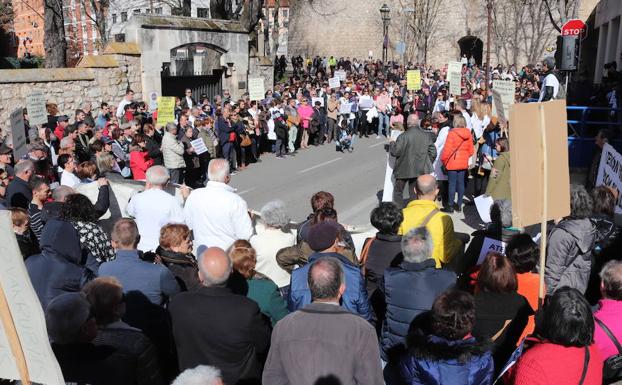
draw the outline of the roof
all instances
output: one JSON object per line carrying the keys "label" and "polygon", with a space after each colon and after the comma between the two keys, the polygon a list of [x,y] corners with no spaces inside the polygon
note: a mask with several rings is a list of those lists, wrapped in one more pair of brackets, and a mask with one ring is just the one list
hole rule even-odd
{"label": "roof", "polygon": [[238,21],[196,18],[180,16],[148,15],[132,15],[132,21],[144,28],[176,29],[187,30],[201,30],[227,32],[240,33],[248,33],[243,24]]}
{"label": "roof", "polygon": [[[276,0],[266,0],[265,3],[265,7],[270,8],[274,8],[275,6]],[[289,6],[289,0],[280,0],[280,5],[278,5],[282,8],[288,8]]]}
{"label": "roof", "polygon": [[139,48],[137,44],[132,42],[111,42],[106,45],[103,54],[115,54],[136,55],[140,55],[141,53]]}
{"label": "roof", "polygon": [[81,58],[76,67],[83,68],[115,68],[119,66],[117,59],[112,55],[86,55]]}

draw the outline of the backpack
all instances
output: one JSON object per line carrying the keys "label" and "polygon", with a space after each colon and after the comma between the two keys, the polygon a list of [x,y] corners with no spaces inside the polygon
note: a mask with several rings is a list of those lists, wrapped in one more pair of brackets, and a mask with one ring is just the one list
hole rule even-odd
{"label": "backpack", "polygon": [[610,357],[604,361],[603,370],[603,384],[609,384],[615,382],[622,379],[622,347],[618,341],[610,330],[602,321],[597,318],[593,318],[600,326],[605,333],[613,343],[617,349],[619,353]]}

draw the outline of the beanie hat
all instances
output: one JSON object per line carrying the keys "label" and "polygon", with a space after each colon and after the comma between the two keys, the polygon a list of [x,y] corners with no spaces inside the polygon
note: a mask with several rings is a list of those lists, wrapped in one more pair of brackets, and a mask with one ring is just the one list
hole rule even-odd
{"label": "beanie hat", "polygon": [[331,221],[325,221],[314,225],[310,227],[307,237],[307,241],[311,249],[315,251],[322,251],[331,247],[334,243],[340,231],[341,227],[337,222]]}

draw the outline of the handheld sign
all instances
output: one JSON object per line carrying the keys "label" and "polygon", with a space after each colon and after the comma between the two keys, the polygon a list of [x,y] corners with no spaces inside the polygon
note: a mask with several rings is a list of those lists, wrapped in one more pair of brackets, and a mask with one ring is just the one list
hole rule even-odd
{"label": "handheld sign", "polygon": [[338,77],[328,78],[328,83],[330,88],[339,88],[341,85],[340,80]]}
{"label": "handheld sign", "polygon": [[195,150],[196,155],[200,155],[208,151],[208,150],[203,139],[204,138],[198,138],[189,142]]}
{"label": "handheld sign", "polygon": [[[515,98],[515,85],[513,81],[499,80],[493,80],[493,108],[496,112],[498,117],[507,122],[508,117],[509,119],[511,105],[514,104]],[[494,96],[496,92],[498,95]],[[494,110],[493,113],[494,116]]]}
{"label": "handheld sign", "polygon": [[448,62],[447,80],[449,81],[449,90],[451,94],[458,96],[461,94],[462,70],[462,62]]}
{"label": "handheld sign", "polygon": [[609,187],[616,193],[618,198],[616,202],[615,211],[616,217],[619,218],[622,213],[622,196],[620,195],[622,187],[622,155],[615,150],[610,144],[605,144],[603,148],[596,181],[596,186],[603,185]]}
{"label": "handheld sign", "polygon": [[421,74],[420,70],[408,70],[407,73],[407,89],[417,91],[421,89]]}
{"label": "handheld sign", "polygon": [[248,78],[249,99],[253,101],[259,101],[265,99],[265,93],[264,78]]}
{"label": "handheld sign", "polygon": [[175,97],[166,97],[162,96],[157,98],[158,112],[158,124],[165,125],[170,122],[175,122],[175,116],[174,112],[175,108]]}
{"label": "handheld sign", "polygon": [[11,142],[13,146],[13,155],[16,162],[20,159],[27,154],[27,145],[24,121],[23,112],[22,108],[17,108],[12,112],[10,116],[11,128]]}
{"label": "handheld sign", "polygon": [[26,97],[26,106],[28,114],[29,120],[30,125],[40,125],[48,123],[47,114],[46,104],[46,100],[44,94],[40,91],[34,91]]}
{"label": "handheld sign", "polygon": [[345,81],[347,77],[346,71],[344,70],[337,70],[339,71],[335,71],[334,75],[339,78],[340,81]]}

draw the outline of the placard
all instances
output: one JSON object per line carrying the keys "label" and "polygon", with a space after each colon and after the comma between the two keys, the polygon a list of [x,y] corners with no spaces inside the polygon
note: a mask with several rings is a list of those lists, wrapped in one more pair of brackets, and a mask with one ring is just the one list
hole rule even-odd
{"label": "placard", "polygon": [[497,105],[502,106],[503,104],[502,97],[499,91],[494,89],[492,91],[493,106],[492,104],[492,112],[493,116],[498,116],[499,120],[506,124],[508,116],[508,115],[505,114],[505,110],[502,108],[497,109],[496,107]]}
{"label": "placard", "polygon": [[338,77],[328,78],[328,83],[330,88],[340,88],[341,85],[340,80]]}
{"label": "placard", "polygon": [[27,146],[24,122],[23,112],[22,108],[17,108],[12,112],[10,116],[11,130],[11,142],[13,146],[13,154],[15,162],[19,160],[27,154]]}
{"label": "placard", "polygon": [[[5,210],[0,213],[0,283],[6,299],[19,344],[23,352],[29,377],[32,382],[49,385],[65,385],[61,370],[50,346],[43,309],[39,300],[33,288],[14,234],[10,212]],[[0,362],[0,378],[20,380],[16,359],[11,351],[7,334],[7,329],[0,324],[0,351],[2,355]]]}
{"label": "placard", "polygon": [[[503,119],[507,121],[507,117],[508,119],[510,114],[510,109],[512,105],[515,101],[515,84],[513,81],[501,80],[493,80],[493,107],[496,111],[498,117]],[[497,91],[498,95],[497,99],[501,99],[496,101],[494,95]]]}
{"label": "placard", "polygon": [[322,108],[323,106],[324,108],[324,98],[322,97],[314,97],[313,96],[311,105],[314,107],[316,102],[320,102]]}
{"label": "placard", "polygon": [[157,98],[158,112],[158,118],[157,123],[163,126],[170,122],[175,122],[175,116],[174,112],[175,108],[175,97],[167,97],[161,96]]}
{"label": "placard", "polygon": [[339,71],[335,71],[334,74],[335,77],[339,78],[340,81],[345,81],[347,77],[346,71],[344,70],[337,70]]}
{"label": "placard", "polygon": [[200,155],[208,151],[208,150],[203,140],[203,138],[198,138],[189,142],[191,143],[191,144],[194,149],[196,154]]}
{"label": "placard", "polygon": [[490,210],[494,202],[493,198],[490,196],[480,195],[474,199],[475,204],[477,210],[480,217],[484,223],[491,223]]}
{"label": "placard", "polygon": [[505,255],[505,251],[506,245],[505,243],[499,240],[493,239],[485,236],[476,265],[481,265],[484,261],[489,252],[497,252],[501,254]]}
{"label": "placard", "polygon": [[622,188],[622,155],[615,150],[610,144],[605,144],[602,151],[596,182],[596,186],[603,185],[609,187],[616,192],[618,198],[616,203],[615,212],[616,215],[622,215],[622,198],[620,193]]}
{"label": "placard", "polygon": [[407,73],[407,89],[417,91],[421,89],[421,74],[420,70],[408,70]]}
{"label": "placard", "polygon": [[339,110],[339,114],[350,114],[351,112],[353,103],[341,103],[340,106]]}
{"label": "placard", "polygon": [[374,103],[373,99],[368,95],[364,95],[359,98],[359,108],[362,109],[369,109],[373,107]]}
{"label": "placard", "polygon": [[542,130],[546,130],[547,183],[548,189],[546,197],[547,201],[546,220],[563,218],[570,214],[570,184],[567,137],[567,117],[565,100],[556,100],[543,103],[517,103],[511,108],[509,138],[512,148],[510,152],[511,164],[511,181],[513,226],[519,228],[537,224],[542,222],[544,189],[543,182],[544,173],[543,164],[545,153],[542,141]]}
{"label": "placard", "polygon": [[450,84],[449,85],[449,89],[450,93],[456,96],[462,95],[461,94],[462,70],[462,62],[449,62],[448,65],[447,76],[447,80]]}
{"label": "placard", "polygon": [[[393,202],[393,195],[395,180],[393,173],[396,158],[390,154],[390,151],[387,151],[387,164],[385,174],[384,185],[383,189],[382,202]],[[396,141],[399,136],[403,133],[403,131],[395,130],[391,130],[390,137],[391,140]]]}
{"label": "placard", "polygon": [[48,122],[47,116],[46,101],[45,95],[40,91],[32,91],[26,98],[26,106],[28,114],[29,120],[29,125],[38,125],[47,124]]}
{"label": "placard", "polygon": [[265,93],[264,78],[252,78],[248,77],[248,83],[249,99],[252,101],[262,101],[265,97]]}

